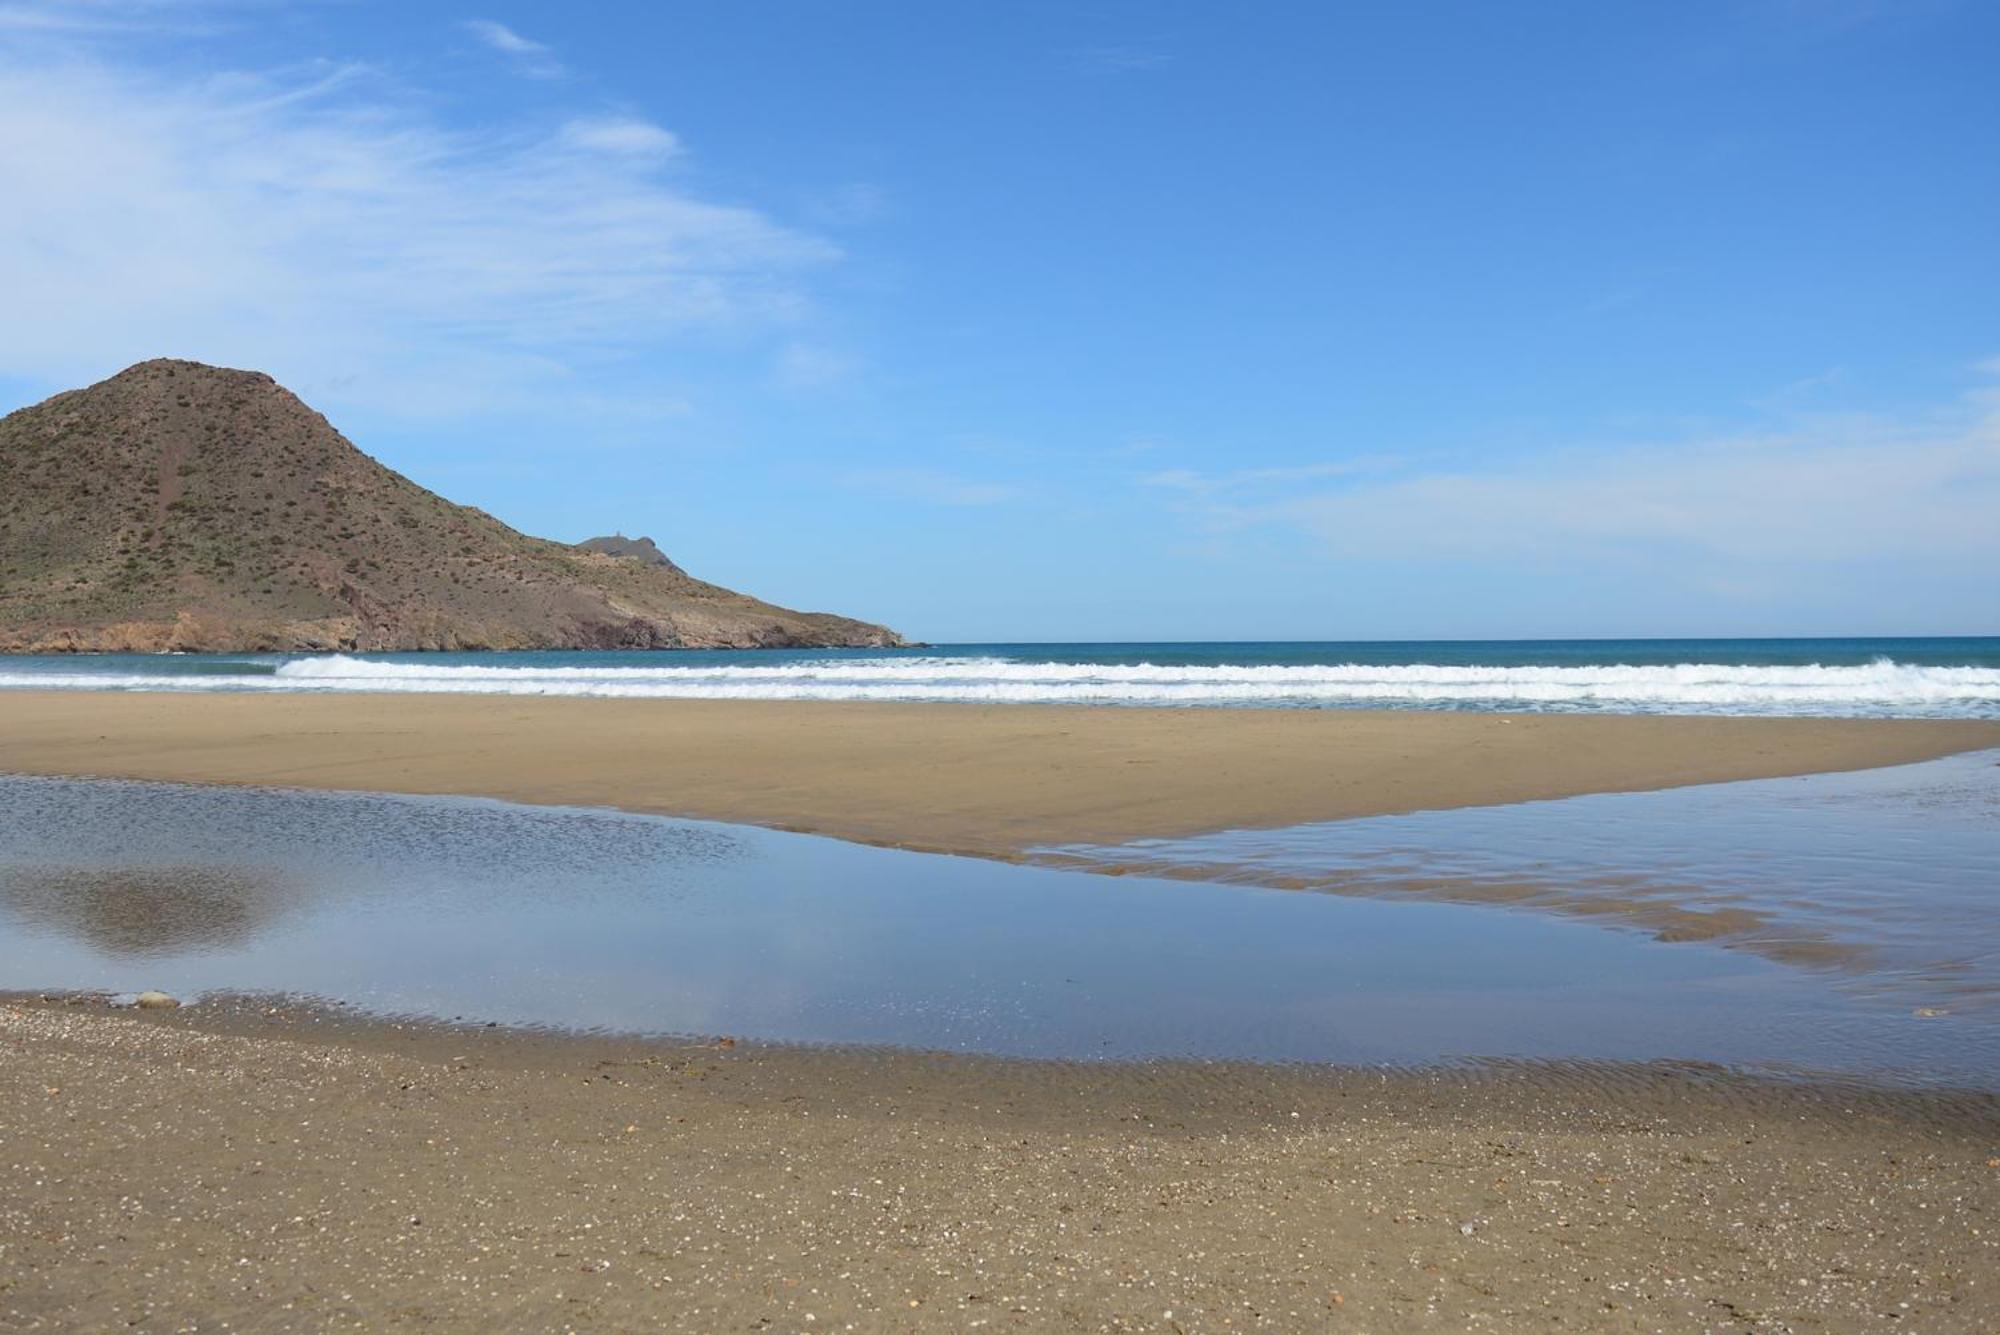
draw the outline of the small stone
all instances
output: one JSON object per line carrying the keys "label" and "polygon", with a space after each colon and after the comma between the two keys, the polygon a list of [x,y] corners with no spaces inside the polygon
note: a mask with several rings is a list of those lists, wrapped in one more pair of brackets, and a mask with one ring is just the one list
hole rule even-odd
{"label": "small stone", "polygon": [[181,1003],[174,997],[163,992],[150,990],[137,994],[133,1004],[139,1009],[177,1009]]}

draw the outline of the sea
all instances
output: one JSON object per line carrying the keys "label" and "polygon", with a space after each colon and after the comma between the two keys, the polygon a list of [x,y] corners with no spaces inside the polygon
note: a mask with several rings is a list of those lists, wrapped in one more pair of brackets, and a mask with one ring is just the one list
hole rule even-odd
{"label": "sea", "polygon": [[1392,708],[1525,712],[1960,718],[2000,718],[2000,636],[1898,638],[1053,643],[945,644],[903,649],[698,651],[0,656],[0,689],[453,693],[634,698],[837,700],[1213,707]]}

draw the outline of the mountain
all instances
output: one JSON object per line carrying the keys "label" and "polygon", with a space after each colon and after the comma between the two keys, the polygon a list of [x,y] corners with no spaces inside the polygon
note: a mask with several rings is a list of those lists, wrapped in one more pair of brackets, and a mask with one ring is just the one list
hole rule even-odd
{"label": "mountain", "polygon": [[162,358],[0,418],[0,651],[216,651],[885,646],[903,643],[892,630],[839,616],[791,611],[693,578],[644,539],[607,551],[605,539],[578,547],[524,535],[480,510],[453,504],[374,461],[268,375]]}

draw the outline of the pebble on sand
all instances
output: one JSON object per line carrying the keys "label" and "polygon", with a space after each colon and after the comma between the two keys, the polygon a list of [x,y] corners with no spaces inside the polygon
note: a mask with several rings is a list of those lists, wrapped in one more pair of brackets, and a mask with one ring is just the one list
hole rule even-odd
{"label": "pebble on sand", "polygon": [[137,994],[133,1004],[139,1009],[173,1009],[179,1007],[181,1003],[174,997],[161,991],[147,991]]}

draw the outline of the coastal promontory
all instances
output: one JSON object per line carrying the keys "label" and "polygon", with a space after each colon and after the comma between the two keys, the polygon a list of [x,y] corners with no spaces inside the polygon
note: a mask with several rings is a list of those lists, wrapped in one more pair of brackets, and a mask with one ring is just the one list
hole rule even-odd
{"label": "coastal promontory", "polygon": [[828,613],[794,611],[691,577],[644,539],[567,544],[525,535],[481,510],[452,503],[377,462],[267,374],[165,359],[143,362],[88,388],[63,393],[0,419],[0,652],[747,648],[898,645],[901,637],[884,627]]}

